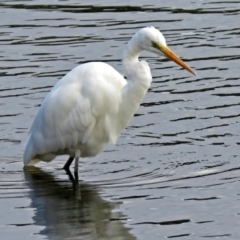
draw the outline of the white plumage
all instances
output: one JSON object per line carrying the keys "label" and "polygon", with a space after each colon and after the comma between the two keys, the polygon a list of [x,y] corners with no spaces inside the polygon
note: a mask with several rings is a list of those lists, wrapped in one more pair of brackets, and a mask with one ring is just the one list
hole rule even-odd
{"label": "white plumage", "polygon": [[122,75],[109,65],[102,62],[93,62],[80,65],[73,69],[56,84],[48,94],[42,104],[34,120],[30,130],[26,147],[24,154],[24,165],[33,165],[40,161],[44,161],[48,162],[52,160],[57,156],[67,154],[73,159],[75,156],[75,172],[77,172],[78,162],[79,157],[93,157],[103,150],[109,141],[115,143],[123,130],[126,126],[137,110],[151,83],[152,79],[150,69],[148,65],[145,61],[139,61],[138,58],[141,51],[145,50],[166,56],[194,74],[191,68],[189,67],[167,47],[164,37],[158,30],[153,27],[148,27],[140,30],[134,35],[128,44],[124,54],[123,63],[128,81],[125,80]]}

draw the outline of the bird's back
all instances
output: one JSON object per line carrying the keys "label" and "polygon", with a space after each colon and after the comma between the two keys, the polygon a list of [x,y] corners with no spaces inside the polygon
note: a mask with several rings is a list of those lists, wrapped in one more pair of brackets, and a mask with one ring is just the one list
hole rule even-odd
{"label": "bird's back", "polygon": [[[85,144],[89,142],[93,143],[95,139],[90,139],[95,129],[95,138],[104,143],[109,140],[115,141],[120,133],[115,131],[111,120],[113,115],[116,116],[121,99],[121,89],[126,83],[125,79],[113,68],[107,64],[100,62],[92,62],[78,66],[72,70],[57,83],[48,94],[44,100],[34,120],[30,130],[27,145],[24,154],[24,164],[34,164],[40,160],[46,161],[50,161],[59,154],[70,154],[77,146]],[[103,149],[96,149],[92,152],[82,150],[82,156],[86,156],[97,153]]]}

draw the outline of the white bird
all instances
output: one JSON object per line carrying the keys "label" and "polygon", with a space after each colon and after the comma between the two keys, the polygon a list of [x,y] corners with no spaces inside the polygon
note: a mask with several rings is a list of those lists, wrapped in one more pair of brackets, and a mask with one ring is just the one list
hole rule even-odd
{"label": "white bird", "polygon": [[152,79],[150,69],[146,61],[139,61],[139,55],[144,50],[165,56],[178,64],[191,73],[195,74],[193,70],[185,63],[172,51],[168,48],[164,37],[160,31],[153,27],[146,27],[139,30],[131,39],[128,43],[123,56],[123,64],[127,80],[111,66],[102,62],[92,62],[83,64],[76,67],[66,75],[53,87],[44,100],[34,120],[29,132],[28,139],[23,158],[25,165],[33,165],[40,161],[49,162],[59,155],[68,155],[70,156],[63,168],[68,170],[75,157],[75,164],[74,173],[78,172],[79,157],[94,157],[104,149],[109,142],[115,143],[122,132],[136,112],[141,102],[149,89]]}

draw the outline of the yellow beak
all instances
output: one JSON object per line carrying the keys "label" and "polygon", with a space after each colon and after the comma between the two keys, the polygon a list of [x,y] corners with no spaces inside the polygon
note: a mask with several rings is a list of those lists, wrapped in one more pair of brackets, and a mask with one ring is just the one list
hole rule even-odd
{"label": "yellow beak", "polygon": [[196,75],[196,73],[183,61],[169,48],[166,46],[163,46],[159,47],[159,50],[163,52],[165,56],[179,65],[194,75]]}

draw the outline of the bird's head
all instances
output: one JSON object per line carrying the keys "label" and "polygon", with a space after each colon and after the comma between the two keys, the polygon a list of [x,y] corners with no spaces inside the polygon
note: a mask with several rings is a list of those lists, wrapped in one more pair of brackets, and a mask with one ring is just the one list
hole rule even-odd
{"label": "bird's head", "polygon": [[166,41],[163,35],[160,31],[153,27],[147,27],[140,29],[135,35],[136,39],[137,38],[141,48],[144,50],[155,53],[159,55],[164,56],[168,58],[176,63],[191,73],[195,75],[196,75],[194,71],[183,61],[167,46]]}

